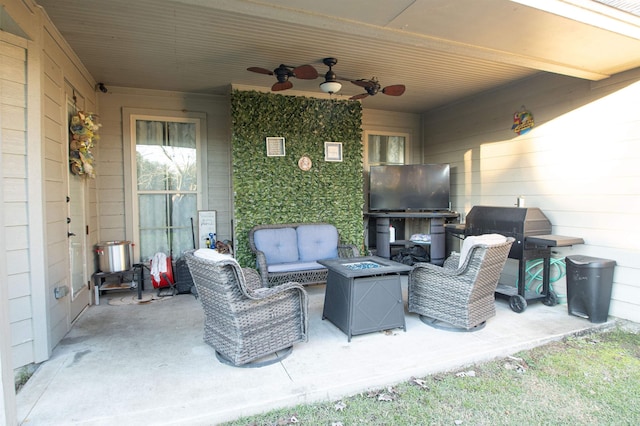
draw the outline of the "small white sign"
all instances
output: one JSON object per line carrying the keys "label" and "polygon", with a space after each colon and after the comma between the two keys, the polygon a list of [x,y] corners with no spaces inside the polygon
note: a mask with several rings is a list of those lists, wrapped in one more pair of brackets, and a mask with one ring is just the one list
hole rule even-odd
{"label": "small white sign", "polygon": [[266,151],[268,157],[279,156],[285,156],[285,137],[266,137]]}
{"label": "small white sign", "polygon": [[342,151],[342,142],[325,142],[325,161],[330,162],[343,162]]}
{"label": "small white sign", "polygon": [[[198,248],[209,248],[214,245],[217,240],[216,229],[216,211],[198,211],[198,231],[199,239]],[[209,247],[207,244],[208,241]]]}

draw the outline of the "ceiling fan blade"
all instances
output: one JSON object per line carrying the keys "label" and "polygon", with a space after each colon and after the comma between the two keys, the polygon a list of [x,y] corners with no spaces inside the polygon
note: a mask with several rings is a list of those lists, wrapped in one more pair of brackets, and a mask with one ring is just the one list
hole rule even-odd
{"label": "ceiling fan blade", "polygon": [[286,81],[281,83],[279,82],[275,83],[272,87],[271,90],[274,91],[280,91],[292,88],[293,86],[292,82],[288,81]]}
{"label": "ceiling fan blade", "polygon": [[367,93],[363,93],[361,94],[355,95],[349,98],[351,100],[356,100],[365,98],[369,96],[369,94]]}
{"label": "ceiling fan blade", "polygon": [[382,93],[392,96],[398,96],[402,95],[405,91],[405,86],[403,85],[392,85],[390,86],[386,86],[386,87],[382,89]]}
{"label": "ceiling fan blade", "polygon": [[273,72],[264,68],[256,67],[250,67],[246,70],[253,72],[269,75],[273,75]]}
{"label": "ceiling fan blade", "polygon": [[374,86],[374,82],[367,80],[359,79],[361,80],[351,80],[352,83],[360,87],[366,88]]}
{"label": "ceiling fan blade", "polygon": [[309,65],[305,65],[294,68],[293,71],[295,77],[301,79],[316,79],[319,75],[317,71],[313,66]]}

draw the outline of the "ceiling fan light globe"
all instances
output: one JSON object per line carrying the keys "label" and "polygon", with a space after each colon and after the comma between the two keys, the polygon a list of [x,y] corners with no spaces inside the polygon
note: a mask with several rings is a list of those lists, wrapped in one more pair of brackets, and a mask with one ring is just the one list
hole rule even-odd
{"label": "ceiling fan light globe", "polygon": [[336,93],[340,90],[342,86],[340,82],[334,81],[326,81],[320,84],[320,89],[324,92],[330,94]]}

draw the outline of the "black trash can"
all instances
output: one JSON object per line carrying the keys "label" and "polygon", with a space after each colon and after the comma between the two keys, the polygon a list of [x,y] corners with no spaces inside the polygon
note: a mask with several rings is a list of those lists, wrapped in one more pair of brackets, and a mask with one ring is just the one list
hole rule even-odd
{"label": "black trash can", "polygon": [[589,319],[593,323],[602,323],[607,321],[612,289],[614,268],[616,264],[615,260],[604,259],[581,255],[566,256],[567,297],[569,314]]}

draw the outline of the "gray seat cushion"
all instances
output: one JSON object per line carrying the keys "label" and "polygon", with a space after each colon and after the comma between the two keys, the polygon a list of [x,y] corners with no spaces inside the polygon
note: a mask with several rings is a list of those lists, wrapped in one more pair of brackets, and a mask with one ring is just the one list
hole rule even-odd
{"label": "gray seat cushion", "polygon": [[311,224],[307,225],[301,225],[297,227],[299,261],[314,261],[324,259],[338,258],[338,233],[335,226],[327,224]]}
{"label": "gray seat cushion", "polygon": [[295,228],[274,228],[272,229],[261,229],[256,231],[254,235],[254,243],[257,249],[263,252],[266,258],[267,264],[289,263],[298,261],[298,240]]}

